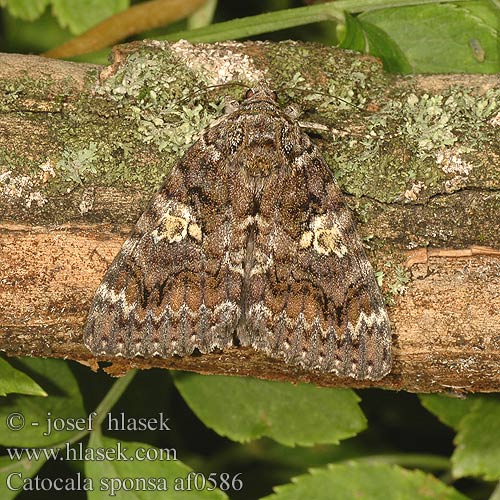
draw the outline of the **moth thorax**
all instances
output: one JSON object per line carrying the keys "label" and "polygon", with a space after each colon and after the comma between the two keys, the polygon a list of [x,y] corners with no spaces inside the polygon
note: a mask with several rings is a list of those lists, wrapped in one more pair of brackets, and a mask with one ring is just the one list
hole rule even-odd
{"label": "moth thorax", "polygon": [[276,148],[266,144],[253,149],[250,154],[245,155],[244,162],[244,166],[250,175],[256,177],[266,176],[269,175],[271,171],[279,167],[279,158],[276,152]]}

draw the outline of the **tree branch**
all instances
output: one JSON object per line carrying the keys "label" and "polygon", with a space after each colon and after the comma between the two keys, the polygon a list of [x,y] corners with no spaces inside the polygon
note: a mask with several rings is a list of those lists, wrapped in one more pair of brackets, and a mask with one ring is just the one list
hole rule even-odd
{"label": "tree branch", "polygon": [[[358,217],[374,268],[381,272],[393,330],[394,366],[391,374],[378,383],[339,379],[329,374],[307,373],[244,348],[185,358],[116,360],[108,371],[118,375],[131,367],[160,367],[314,383],[327,386],[382,387],[420,392],[496,391],[500,389],[500,227],[499,126],[499,77],[471,75],[398,77],[384,73],[376,59],[310,44],[232,43],[194,46],[182,42],[171,45],[152,42],[118,47],[111,67],[54,61],[32,56],[0,55],[0,155],[0,349],[11,355],[62,357],[96,366],[96,361],[82,344],[81,330],[93,294],[106,269],[153,192],[196,133],[220,113],[221,95],[235,92],[233,86],[195,94],[195,90],[214,84],[243,79],[249,84],[265,78],[279,90],[294,81],[295,85],[279,93],[283,101],[298,101],[306,106],[307,121],[322,121],[332,132],[316,138]],[[360,109],[352,109],[324,93],[351,99]]]}

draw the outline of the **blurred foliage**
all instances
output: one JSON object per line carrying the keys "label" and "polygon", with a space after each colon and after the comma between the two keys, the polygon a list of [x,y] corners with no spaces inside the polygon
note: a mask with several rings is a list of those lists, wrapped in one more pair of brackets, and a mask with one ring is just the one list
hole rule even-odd
{"label": "blurred foliage", "polygon": [[[32,460],[21,463],[25,480],[38,473],[45,478],[69,478],[86,473],[97,481],[103,477],[130,478],[152,477],[187,478],[191,470],[212,478],[222,491],[208,491],[211,483],[190,492],[171,492],[167,498],[259,498],[267,495],[280,500],[295,498],[403,498],[458,498],[487,499],[500,478],[500,403],[496,395],[478,395],[464,399],[432,395],[416,395],[375,390],[347,391],[224,377],[212,377],[152,370],[115,382],[103,373],[94,373],[79,364],[47,359],[0,360],[0,420],[3,424],[11,413],[20,411],[27,422],[46,422],[48,415],[58,419],[85,418],[96,408],[103,419],[90,430],[61,429],[44,436],[43,428],[28,426],[20,432],[3,427],[0,433],[0,499],[14,498],[18,492],[7,489],[5,480],[18,463],[9,458],[6,448],[86,444],[90,449],[113,448],[119,443],[133,452],[141,447],[157,454],[160,449],[176,450],[177,461],[144,460],[131,463],[106,460]],[[406,73],[495,73],[499,71],[499,9],[498,0],[476,0],[456,2],[399,1],[397,7],[388,0],[341,0],[332,4],[286,0],[236,2],[212,0],[186,20],[127,37],[123,40],[153,38],[215,41],[229,38],[314,41],[371,54],[381,58],[388,71]],[[113,15],[127,10],[129,0],[1,0],[1,51],[36,54],[52,49]],[[171,429],[112,430],[106,418],[109,413],[130,421],[167,417]],[[17,498],[68,498],[68,491],[23,491]],[[73,59],[104,64],[110,48]],[[73,491],[70,498],[108,498],[109,491]],[[135,498],[160,498],[153,492],[143,492]]]}
{"label": "blurred foliage", "polygon": [[[124,41],[149,37],[172,40],[183,38],[188,40],[212,42],[232,38],[264,38],[274,40],[293,39],[318,42],[368,53],[381,58],[388,71],[407,73],[496,73],[500,70],[499,37],[500,8],[497,0],[464,0],[451,3],[425,0],[400,0],[397,7],[389,0],[341,0],[329,3],[309,2],[315,4],[305,6],[297,0],[257,0],[243,3],[211,0],[206,7],[198,10],[188,19],[125,38]],[[51,49],[114,14],[126,11],[129,0],[40,0],[29,2],[22,0],[1,0],[0,5],[6,5],[2,12],[2,37],[0,51],[38,53]],[[83,61],[103,63],[108,50],[77,58]],[[143,2],[144,9],[148,8],[148,2]],[[168,8],[167,2],[160,8]],[[136,7],[140,2],[132,2]]]}

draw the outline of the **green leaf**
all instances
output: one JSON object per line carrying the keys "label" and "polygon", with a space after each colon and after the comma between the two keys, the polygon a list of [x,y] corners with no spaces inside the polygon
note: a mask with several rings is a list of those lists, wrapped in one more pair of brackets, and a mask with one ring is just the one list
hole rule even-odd
{"label": "green leaf", "polygon": [[129,4],[129,0],[52,0],[54,14],[58,19],[61,26],[66,27],[74,34],[79,34],[98,24],[98,23],[115,14],[128,8]]}
{"label": "green leaf", "polygon": [[213,22],[215,11],[217,7],[217,0],[207,0],[202,6],[187,18],[187,25],[189,29],[203,28],[209,25]]}
{"label": "green leaf", "polygon": [[313,385],[302,384],[294,385],[287,383],[260,380],[248,378],[217,376],[205,376],[178,372],[173,375],[176,386],[192,410],[205,424],[221,435],[237,441],[244,442],[266,436],[288,446],[301,445],[307,446],[317,443],[337,443],[362,431],[366,426],[366,420],[358,405],[359,398],[353,391],[346,389],[319,388]]}
{"label": "green leaf", "polygon": [[[324,21],[334,21],[343,22],[344,13],[357,13],[367,11],[373,11],[386,8],[395,4],[386,0],[339,0],[335,2],[327,2],[316,5],[281,10],[218,23],[204,28],[183,31],[170,34],[157,39],[173,41],[183,39],[192,42],[212,42],[243,38]],[[434,4],[438,0],[397,0],[398,7],[425,4]],[[439,0],[443,2],[452,2],[458,0]]]}
{"label": "green leaf", "polygon": [[17,370],[10,365],[7,361],[0,357],[0,396],[4,396],[10,393],[24,394],[38,396],[47,396],[47,393],[34,381],[27,375],[21,371]]}
{"label": "green leaf", "polygon": [[464,416],[466,416],[473,406],[475,404],[476,398],[472,397],[462,399],[436,394],[421,394],[419,397],[421,403],[425,408],[436,416],[440,421],[456,430]]}
{"label": "green leaf", "polygon": [[436,500],[466,500],[466,498],[454,489],[437,480],[434,476],[417,470],[411,471],[399,467],[382,464],[366,464],[351,462],[331,466],[321,469],[312,469],[309,474],[304,475],[294,478],[292,483],[274,488],[276,493],[264,498],[268,500],[300,500],[307,498],[318,500],[369,500],[395,500],[406,499],[419,500],[423,499]]}
{"label": "green leaf", "polygon": [[27,21],[5,13],[2,19],[2,28],[4,41],[9,50],[14,50],[18,53],[39,53],[50,49],[66,41],[71,35],[60,27],[56,20],[51,14],[48,8],[35,22]]}
{"label": "green leaf", "polygon": [[379,58],[383,61],[384,67],[387,71],[395,73],[411,73],[411,67],[404,53],[389,35],[376,26],[364,20],[362,24],[366,37],[368,46],[367,53]]}
{"label": "green leaf", "polygon": [[424,5],[369,11],[359,16],[360,21],[375,25],[389,36],[405,55],[411,67],[411,72],[420,73],[455,73],[459,72],[474,73],[497,73],[500,69],[498,18],[499,12],[489,0],[474,0],[455,4],[440,4]]}
{"label": "green leaf", "polygon": [[[120,498],[128,497],[138,499],[156,499],[160,498],[177,499],[223,500],[228,498],[221,490],[212,489],[214,485],[205,480],[205,487],[199,489],[191,482],[191,492],[188,488],[187,479],[191,469],[180,461],[176,459],[173,450],[161,449],[142,443],[121,441],[104,436],[99,432],[93,431],[88,444],[87,451],[107,450],[110,459],[114,450],[118,450],[114,459],[104,460],[90,457],[85,463],[85,472],[87,477],[93,480],[93,489],[87,493],[89,500],[107,500],[111,497]],[[197,485],[203,486],[203,478],[208,479],[208,475],[203,476],[199,475]],[[219,474],[213,476],[217,485],[221,485]]]}
{"label": "green leaf", "polygon": [[34,460],[24,459],[19,461],[13,460],[8,456],[0,456],[0,490],[2,493],[2,500],[10,500],[19,494],[22,490],[22,481],[35,475],[45,462],[45,459]]}
{"label": "green leaf", "polygon": [[7,10],[12,16],[20,18],[24,20],[32,21],[38,18],[44,11],[50,0],[9,0],[6,2]]}
{"label": "green leaf", "polygon": [[[53,422],[58,418],[60,423],[66,423],[71,419],[82,418],[86,416],[78,384],[66,362],[61,360],[32,358],[19,358],[18,361],[29,374],[33,378],[45,388],[49,396],[45,398],[31,396],[9,395],[2,402],[0,409],[0,421],[2,425],[2,432],[0,432],[0,444],[4,446],[15,446],[24,447],[45,446],[66,441],[71,436],[75,434],[75,430],[68,430],[54,431],[45,436],[49,419]],[[19,430],[9,430],[7,423],[7,418]]]}
{"label": "green leaf", "polygon": [[500,430],[498,426],[500,419],[500,400],[493,396],[477,396],[460,399],[437,395],[419,395],[422,405],[435,415],[444,423],[458,431],[455,440],[457,446],[452,456],[453,473],[455,477],[474,476],[482,476],[488,480],[500,480]]}
{"label": "green leaf", "polygon": [[339,47],[356,51],[361,52],[365,52],[366,46],[365,34],[363,30],[362,25],[358,20],[357,17],[351,16],[353,15],[346,14],[345,18],[344,35],[340,44],[339,43]]}
{"label": "green leaf", "polygon": [[453,472],[454,477],[475,476],[481,476],[488,480],[500,480],[500,400],[496,397],[482,397],[475,401],[468,414],[459,422],[457,435],[455,441],[457,446],[452,456]]}
{"label": "green leaf", "polygon": [[367,53],[379,58],[383,61],[385,69],[391,72],[407,73],[411,72],[411,68],[404,54],[399,48],[397,44],[382,30],[373,24],[361,20],[352,16],[346,16],[346,33],[340,47]]}

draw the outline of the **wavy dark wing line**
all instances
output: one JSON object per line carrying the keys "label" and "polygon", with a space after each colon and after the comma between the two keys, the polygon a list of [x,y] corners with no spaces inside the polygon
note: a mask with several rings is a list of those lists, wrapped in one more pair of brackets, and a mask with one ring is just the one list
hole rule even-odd
{"label": "wavy dark wing line", "polygon": [[309,369],[317,369],[355,378],[380,379],[391,370],[391,340],[390,325],[381,295],[371,265],[367,259],[350,212],[343,200],[342,194],[331,174],[328,166],[306,136],[299,154],[277,171],[265,186],[261,199],[261,221],[254,244],[255,262],[250,278],[246,323],[240,334],[243,344],[252,345],[270,355]]}
{"label": "wavy dark wing line", "polygon": [[235,244],[232,227],[232,209],[231,204],[212,198],[213,183],[219,183],[227,158],[215,158],[201,139],[186,155],[169,177],[139,220],[134,230],[111,265],[95,295],[84,331],[84,342],[94,354],[133,356],[152,356],[189,355],[196,349],[206,353],[217,347],[222,348],[232,344],[234,331],[240,317],[241,274],[237,273],[237,264],[230,262],[231,247]]}

